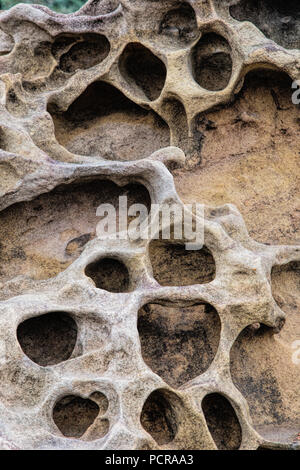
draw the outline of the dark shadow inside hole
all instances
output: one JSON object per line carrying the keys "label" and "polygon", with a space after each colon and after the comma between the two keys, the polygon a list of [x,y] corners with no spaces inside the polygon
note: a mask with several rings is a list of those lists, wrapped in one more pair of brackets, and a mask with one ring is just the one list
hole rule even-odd
{"label": "dark shadow inside hole", "polygon": [[105,36],[97,34],[87,34],[82,36],[82,40],[71,46],[71,48],[60,57],[59,68],[66,73],[72,73],[79,69],[87,69],[96,65],[103,61],[108,55],[110,50],[110,46],[109,42]]}
{"label": "dark shadow inside hole", "polygon": [[230,80],[232,73],[231,47],[226,39],[214,33],[208,33],[203,35],[196,45],[193,49],[191,58],[193,75],[196,82],[205,89],[212,91],[219,91],[226,88]]}
{"label": "dark shadow inside hole", "polygon": [[131,43],[127,45],[120,58],[119,63],[120,70],[124,77],[129,83],[133,81],[137,86],[143,90],[147,98],[154,100],[159,97],[164,86],[166,75],[166,68],[163,62],[148,49],[142,45],[137,43]]}
{"label": "dark shadow inside hole", "polygon": [[67,111],[60,113],[49,105],[48,110],[52,116],[54,122],[56,139],[63,146],[72,153],[88,156],[100,156],[104,159],[126,161],[139,160],[150,156],[153,152],[169,145],[170,141],[170,134],[168,125],[154,111],[145,109],[132,102],[121,92],[109,84],[102,82],[94,82],[70,105]]}
{"label": "dark shadow inside hole", "polygon": [[154,278],[163,286],[183,286],[196,284],[209,283],[215,278],[216,268],[214,259],[209,249],[204,247],[200,250],[187,250],[184,245],[178,243],[174,243],[162,240],[152,240],[149,246],[149,252]]}
{"label": "dark shadow inside hole", "polygon": [[163,306],[156,304],[147,304],[138,311],[138,329],[141,343],[142,355],[145,362],[151,369],[173,387],[178,387],[200,375],[206,371],[212,362],[218,349],[221,327],[220,319],[216,310],[209,304],[195,305],[191,307],[182,307],[174,305]]}
{"label": "dark shadow inside hole", "polygon": [[78,396],[69,395],[58,401],[54,407],[53,412],[53,419],[55,423],[64,436],[78,438],[82,436],[93,423],[99,413],[99,406],[93,401],[89,399],[84,399]]}
{"label": "dark shadow inside hole", "polygon": [[256,25],[267,37],[282,46],[289,49],[296,49],[300,48],[300,3],[294,0],[241,0],[239,3],[230,7],[231,16],[239,21],[249,21]]}
{"label": "dark shadow inside hole", "polygon": [[51,46],[51,52],[55,59],[59,60],[60,57],[71,48],[74,43],[79,42],[82,36],[78,35],[68,34],[63,34],[57,36]]}
{"label": "dark shadow inside hole", "polygon": [[174,394],[160,390],[156,390],[149,395],[143,407],[141,415],[141,423],[143,427],[153,438],[159,445],[163,445],[173,441],[176,435],[178,426],[176,413],[174,407],[171,403],[172,397]]}
{"label": "dark shadow inside hole", "polygon": [[202,408],[209,430],[216,445],[219,450],[236,450],[240,447],[242,439],[242,433],[240,425],[235,412],[229,401],[223,396],[217,393],[213,393],[205,396],[202,402]]}
{"label": "dark shadow inside hole", "polygon": [[164,16],[160,24],[159,33],[168,36],[173,40],[179,40],[186,43],[195,39],[198,31],[196,17],[195,13],[192,7],[188,3],[183,3],[182,5],[167,12]]}
{"label": "dark shadow inside hole", "polygon": [[101,289],[106,290],[113,293],[124,293],[130,291],[130,278],[128,270],[126,266],[121,262],[115,259],[111,258],[104,258],[100,260],[90,264],[86,267],[85,274],[93,280],[97,288]]}
{"label": "dark shadow inside hole", "polygon": [[74,320],[67,313],[59,312],[54,312],[28,319],[21,323],[17,329],[17,338],[24,353],[34,362],[42,366],[47,366],[57,364],[68,359],[71,355],[75,346],[77,338],[77,326]]}

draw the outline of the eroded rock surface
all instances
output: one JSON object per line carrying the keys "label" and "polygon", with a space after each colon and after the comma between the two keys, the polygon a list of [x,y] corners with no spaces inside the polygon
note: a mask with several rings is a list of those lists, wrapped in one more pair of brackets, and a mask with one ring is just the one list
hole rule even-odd
{"label": "eroded rock surface", "polygon": [[[18,5],[0,15],[0,449],[274,449],[299,447],[296,438],[300,430],[300,330],[299,105],[292,104],[292,81],[300,79],[299,8],[294,1],[192,0],[188,1],[90,0],[76,13],[64,16],[39,5]],[[97,237],[97,206],[109,203],[118,210],[118,197],[127,195],[129,204],[205,203],[204,248],[193,251],[184,250],[185,240],[117,240]]]}

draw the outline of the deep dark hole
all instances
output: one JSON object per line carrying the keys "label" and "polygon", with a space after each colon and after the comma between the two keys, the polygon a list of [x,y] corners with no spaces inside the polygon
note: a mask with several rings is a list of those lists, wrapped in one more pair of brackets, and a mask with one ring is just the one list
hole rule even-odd
{"label": "deep dark hole", "polygon": [[122,293],[130,291],[130,279],[128,270],[126,266],[121,262],[115,259],[109,258],[104,258],[96,262],[92,263],[86,267],[85,274],[93,280],[97,288],[109,291],[115,293]]}
{"label": "deep dark hole", "polygon": [[110,50],[110,46],[109,42],[105,36],[96,34],[88,34],[83,36],[84,40],[76,43],[65,53],[60,57],[59,66],[61,70],[68,73],[72,73],[79,69],[87,69],[103,61],[108,55]]}
{"label": "deep dark hole", "polygon": [[153,438],[159,445],[167,444],[175,438],[177,431],[177,419],[175,411],[169,400],[171,398],[171,394],[167,394],[160,390],[156,390],[150,394],[143,407],[141,415],[141,423],[144,428]]}
{"label": "deep dark hole", "polygon": [[205,396],[202,402],[202,407],[209,430],[216,445],[219,450],[236,450],[240,447],[242,439],[242,433],[240,425],[235,412],[229,401],[223,396],[217,393],[213,393]]}
{"label": "deep dark hole", "polygon": [[54,312],[28,319],[21,323],[17,329],[17,338],[24,353],[34,362],[42,366],[47,366],[57,364],[68,359],[71,355],[75,347],[77,336],[77,326],[74,320],[67,313],[59,312]]}
{"label": "deep dark hole", "polygon": [[72,103],[64,114],[65,118],[71,121],[78,122],[92,119],[96,117],[106,116],[114,112],[121,111],[127,111],[133,114],[137,113],[144,115],[145,111],[137,105],[129,100],[123,93],[115,88],[111,85],[103,82],[97,81],[88,86],[84,92]]}
{"label": "deep dark hole", "polygon": [[164,86],[166,75],[166,68],[163,62],[148,49],[142,45],[137,43],[132,43],[127,45],[120,58],[119,65],[122,73],[126,79],[133,80],[136,84],[139,87],[143,90],[145,94],[150,100],[154,100],[158,98]]}
{"label": "deep dark hole", "polygon": [[258,69],[250,72],[246,75],[244,84],[244,88],[249,87],[259,87],[263,86],[269,88],[271,93],[272,88],[282,88],[282,93],[285,98],[286,92],[290,93],[291,91],[292,79],[285,73],[278,70]]}

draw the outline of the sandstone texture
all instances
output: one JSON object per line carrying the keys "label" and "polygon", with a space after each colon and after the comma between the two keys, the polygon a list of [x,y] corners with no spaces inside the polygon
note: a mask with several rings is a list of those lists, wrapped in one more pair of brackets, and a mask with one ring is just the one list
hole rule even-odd
{"label": "sandstone texture", "polygon": [[[299,105],[292,103],[292,82],[300,79],[300,5],[291,0],[89,0],[78,12],[64,16],[39,5],[20,4],[0,14],[0,445],[0,449],[299,449],[300,413],[300,197]],[[185,240],[118,240],[97,237],[97,206],[108,203],[117,207],[120,195],[127,195],[129,203],[182,205],[194,202],[205,204],[204,248],[192,251],[184,250]]]}

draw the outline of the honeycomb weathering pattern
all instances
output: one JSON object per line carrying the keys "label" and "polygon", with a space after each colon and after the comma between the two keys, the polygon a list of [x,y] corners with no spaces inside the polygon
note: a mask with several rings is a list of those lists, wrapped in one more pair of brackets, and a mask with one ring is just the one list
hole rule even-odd
{"label": "honeycomb weathering pattern", "polygon": [[[60,269],[47,279],[25,273],[2,280],[0,296],[0,447],[6,449],[214,449],[216,444],[202,408],[204,397],[218,394],[227,399],[236,414],[240,427],[240,442],[231,445],[244,449],[298,447],[263,436],[255,426],[246,399],[232,381],[229,352],[245,327],[261,324],[280,330],[286,315],[272,295],[271,270],[300,260],[300,245],[277,246],[262,244],[251,239],[239,211],[231,204],[220,207],[206,207],[205,226],[205,244],[216,262],[216,277],[209,283],[186,286],[161,286],[154,278],[149,255],[149,241],[128,241],[98,240],[90,226],[88,234],[78,229],[65,229],[63,241],[73,242],[79,249],[67,264],[58,256]],[[28,201],[38,201],[58,188],[73,189],[75,184],[107,179],[122,188],[131,183],[145,186],[153,203],[181,203],[170,170],[176,167],[194,168],[199,158],[199,148],[193,134],[196,117],[201,113],[229,103],[242,87],[246,73],[260,68],[285,72],[294,80],[299,79],[300,53],[298,49],[285,49],[268,38],[251,22],[235,20],[228,9],[238,1],[195,1],[91,0],[76,13],[63,16],[39,5],[19,5],[0,13],[1,52],[0,63],[1,78],[0,135],[1,215]],[[174,389],[147,366],[142,356],[137,320],[139,309],[148,304],[188,307],[198,304],[210,304],[219,314],[221,329],[217,352],[207,371]],[[59,311],[70,316],[77,324],[77,341],[69,359],[46,366],[39,365],[24,354],[17,337],[17,327],[27,319]],[[98,289],[86,274],[86,268],[103,257],[124,262],[129,274],[129,289],[118,293]],[[63,436],[61,422],[70,418],[59,407],[62,399],[71,410],[76,396],[87,422],[87,428]],[[153,431],[142,412],[152,396],[163,407],[159,411],[165,420],[165,429]],[[31,264],[22,247],[15,247],[10,256]],[[299,421],[299,403],[294,403],[294,428]],[[37,220],[44,206],[38,202],[33,217]],[[141,63],[141,75],[135,66],[136,57]],[[54,408],[61,413],[55,423]],[[48,224],[56,216],[54,206]],[[149,68],[154,72],[151,79],[146,75]],[[104,397],[109,407],[100,407]],[[117,133],[128,137],[123,143]],[[74,219],[81,218],[74,208]]]}

